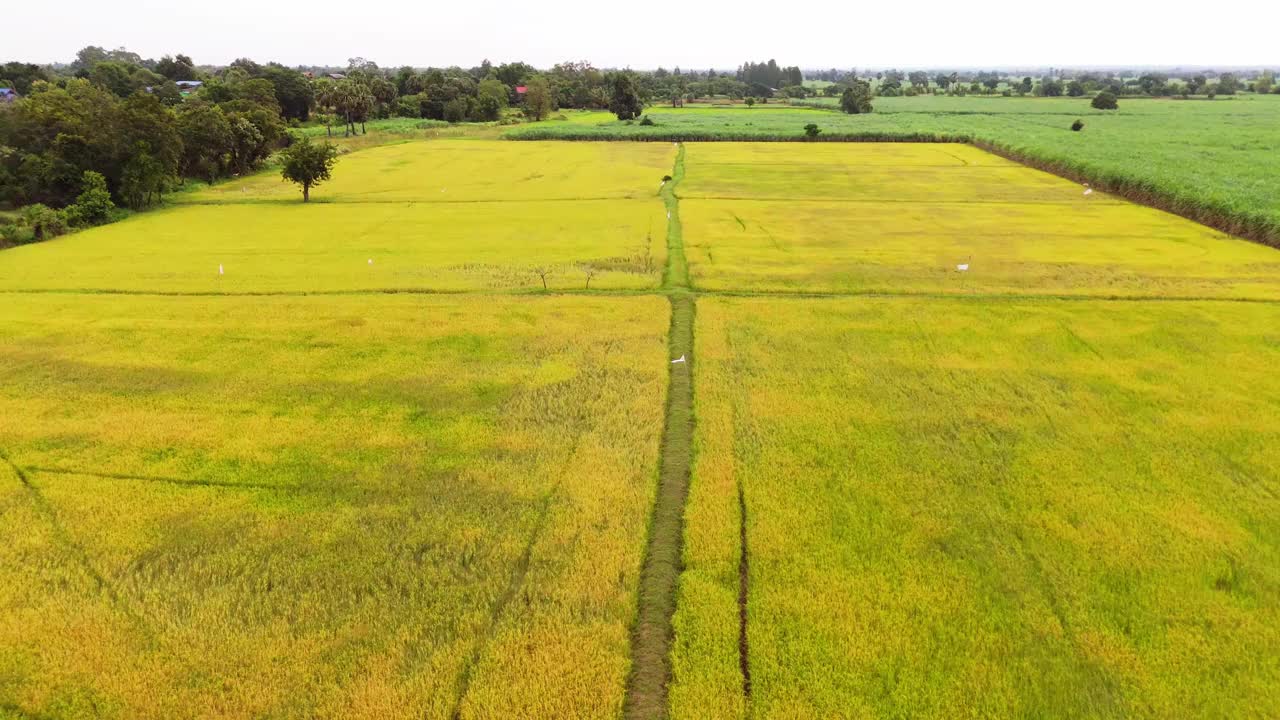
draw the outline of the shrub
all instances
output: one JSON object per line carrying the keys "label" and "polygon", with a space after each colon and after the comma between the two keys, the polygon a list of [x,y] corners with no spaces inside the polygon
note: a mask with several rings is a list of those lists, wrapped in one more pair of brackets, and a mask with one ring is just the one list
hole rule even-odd
{"label": "shrub", "polygon": [[644,126],[653,126],[656,124],[649,115],[645,115],[640,119],[639,125]]}
{"label": "shrub", "polygon": [[22,222],[30,229],[34,242],[53,238],[66,233],[68,226],[65,213],[38,203],[22,207],[19,212]]}
{"label": "shrub", "polygon": [[756,102],[755,97],[748,97],[743,102],[749,107],[753,107]]}
{"label": "shrub", "polygon": [[814,123],[808,123],[804,128],[806,137],[811,139],[817,137],[823,131]]}
{"label": "shrub", "polygon": [[1077,132],[1083,129],[1084,124],[1081,120],[1077,119],[1071,124],[1071,130]]}
{"label": "shrub", "polygon": [[1108,91],[1104,91],[1097,94],[1092,100],[1091,105],[1093,108],[1103,110],[1114,110],[1118,108],[1118,104],[1116,96],[1112,93]]}
{"label": "shrub", "polygon": [[101,224],[109,221],[115,206],[108,191],[106,181],[103,175],[94,171],[85,171],[82,176],[82,191],[74,203],[65,210],[65,218],[70,224],[76,226]]}

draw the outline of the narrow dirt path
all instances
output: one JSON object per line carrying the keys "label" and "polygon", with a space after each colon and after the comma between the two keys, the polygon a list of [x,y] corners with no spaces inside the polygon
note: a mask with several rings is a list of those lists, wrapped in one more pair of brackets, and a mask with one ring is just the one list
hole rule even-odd
{"label": "narrow dirt path", "polygon": [[685,508],[690,477],[693,424],[693,345],[695,302],[690,292],[675,188],[684,175],[684,148],[680,145],[672,176],[661,192],[668,214],[668,260],[662,287],[670,292],[671,318],[669,333],[669,361],[669,384],[661,453],[658,488],[651,520],[645,556],[641,572],[636,624],[633,628],[631,647],[632,666],[624,703],[624,717],[633,720],[667,717],[668,684],[671,676],[670,654],[673,638],[673,618],[682,559]]}

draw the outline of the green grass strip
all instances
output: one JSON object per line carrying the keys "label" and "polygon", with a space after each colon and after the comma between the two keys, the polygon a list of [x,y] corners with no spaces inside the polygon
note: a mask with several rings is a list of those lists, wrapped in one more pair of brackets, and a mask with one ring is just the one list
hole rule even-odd
{"label": "green grass strip", "polygon": [[681,289],[690,287],[688,268],[684,251],[682,229],[679,213],[679,199],[676,193],[676,188],[685,176],[685,147],[681,144],[678,149],[670,181],[665,182],[660,193],[668,215],[667,244],[668,261],[662,285],[666,289]]}
{"label": "green grass strip", "polygon": [[684,529],[684,511],[689,488],[694,420],[692,408],[692,359],[695,300],[690,293],[677,293],[668,297],[672,310],[669,338],[670,359],[685,358],[685,362],[671,364],[658,487],[640,580],[637,619],[632,634],[632,663],[624,704],[624,717],[630,720],[668,717],[667,695],[671,672],[670,652],[674,636],[672,620],[675,609],[677,586],[682,566],[682,549]]}

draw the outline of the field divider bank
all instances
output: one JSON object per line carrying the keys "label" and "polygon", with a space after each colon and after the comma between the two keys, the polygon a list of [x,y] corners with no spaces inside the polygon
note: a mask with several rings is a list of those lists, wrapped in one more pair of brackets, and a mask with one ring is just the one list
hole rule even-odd
{"label": "field divider bank", "polygon": [[690,481],[694,424],[693,409],[693,339],[695,316],[695,303],[692,294],[680,293],[669,297],[672,310],[669,339],[670,368],[665,424],[661,447],[658,487],[650,523],[645,555],[641,572],[636,622],[632,634],[632,665],[625,698],[624,717],[633,720],[668,717],[667,697],[671,671],[670,653],[674,634],[672,621],[675,609],[679,577],[682,570],[684,515]]}
{"label": "field divider bank", "polygon": [[640,578],[636,621],[632,631],[631,666],[624,703],[624,717],[633,720],[668,717],[668,686],[672,675],[671,651],[674,635],[673,625],[679,578],[683,565],[684,516],[691,474],[693,426],[693,357],[695,298],[690,292],[675,188],[684,175],[684,147],[679,145],[672,175],[660,190],[667,212],[667,265],[663,281],[664,289],[674,291],[669,297],[671,312],[669,334],[669,382],[660,458],[658,485]]}

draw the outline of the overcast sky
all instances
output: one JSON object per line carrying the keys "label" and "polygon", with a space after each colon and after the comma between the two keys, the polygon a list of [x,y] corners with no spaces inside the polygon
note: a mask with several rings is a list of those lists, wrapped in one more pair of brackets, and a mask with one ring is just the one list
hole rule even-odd
{"label": "overcast sky", "polygon": [[703,0],[552,0],[526,1],[379,0],[375,2],[320,0],[221,0],[178,4],[153,0],[114,3],[101,0],[18,1],[6,4],[0,61],[68,62],[82,46],[125,47],[147,58],[182,52],[199,64],[224,64],[238,57],[293,64],[344,65],[349,57],[363,56],[385,67],[462,65],[523,60],[542,68],[569,59],[586,59],[600,67],[732,68],[746,60],[776,59],[781,64],[807,68],[848,67],[1229,66],[1280,65],[1280,3],[1273,0],[1222,0],[1193,9],[1170,0],[1082,0],[1026,3],[1019,0],[876,2],[813,0],[806,2]]}

